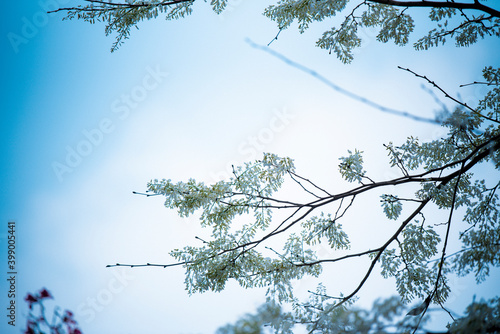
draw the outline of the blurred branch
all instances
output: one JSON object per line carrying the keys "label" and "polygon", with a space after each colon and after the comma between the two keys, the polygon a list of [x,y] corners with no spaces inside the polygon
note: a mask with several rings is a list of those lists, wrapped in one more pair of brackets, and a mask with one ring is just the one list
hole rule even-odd
{"label": "blurred branch", "polygon": [[260,45],[247,38],[246,41],[250,46],[268,53],[289,65],[298,69],[310,75],[324,83],[331,88],[348,97],[383,112],[411,119],[415,121],[440,125],[441,124],[438,120],[419,116],[410,113],[406,111],[402,111],[386,107],[379,104],[359,95],[349,91],[335,84],[315,71],[305,66],[293,61],[281,54],[265,46]]}

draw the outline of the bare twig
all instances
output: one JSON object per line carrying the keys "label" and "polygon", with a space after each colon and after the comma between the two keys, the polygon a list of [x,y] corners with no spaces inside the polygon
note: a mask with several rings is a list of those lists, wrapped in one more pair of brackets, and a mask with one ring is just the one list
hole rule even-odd
{"label": "bare twig", "polygon": [[500,121],[493,119],[482,114],[471,107],[466,103],[459,100],[450,95],[436,83],[425,76],[417,73],[413,71],[408,68],[404,68],[400,66],[397,67],[400,69],[406,71],[414,75],[419,78],[421,78],[425,80],[430,84],[440,91],[445,95],[445,97],[450,99],[456,103],[464,107],[469,110],[473,113],[481,117],[493,122],[498,123],[500,124]]}

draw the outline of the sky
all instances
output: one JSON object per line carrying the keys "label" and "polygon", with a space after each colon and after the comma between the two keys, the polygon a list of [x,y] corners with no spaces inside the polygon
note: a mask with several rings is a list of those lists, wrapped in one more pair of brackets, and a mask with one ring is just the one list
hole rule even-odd
{"label": "sky", "polygon": [[[45,14],[49,10],[72,3],[64,0],[42,0],[38,2],[7,2],[1,19],[2,87],[0,132],[2,165],[0,203],[2,274],[6,278],[7,224],[10,220],[16,223],[16,327],[8,326],[6,316],[8,281],[0,283],[2,310],[1,333],[20,333],[25,327],[27,309],[23,296],[47,288],[55,298],[50,303],[73,311],[84,333],[212,333],[219,327],[254,309],[264,301],[265,290],[245,290],[232,283],[222,293],[186,294],[182,268],[105,268],[112,263],[172,263],[168,251],[198,242],[193,236],[200,232],[196,217],[182,219],[163,206],[162,198],[146,198],[131,193],[145,191],[148,180],[165,178],[180,182],[192,177],[210,184],[230,175],[231,166],[260,158],[265,151],[293,158],[300,173],[334,191],[345,186],[337,175],[338,159],[356,148],[364,152],[365,168],[374,179],[387,179],[396,172],[388,170],[384,142],[401,143],[411,134],[425,141],[439,138],[445,131],[438,126],[384,113],[337,90],[316,77],[250,44],[267,45],[279,32],[275,24],[262,15],[267,1],[233,1],[222,15],[213,14],[208,3],[197,3],[191,16],[174,22],[160,18],[142,23],[118,51],[109,53],[115,36],[104,36],[104,25],[62,20],[63,14]],[[372,30],[363,30],[364,41],[352,64],[342,64],[335,56],[315,47],[315,42],[332,21],[317,23],[301,35],[294,25],[270,45],[270,49],[311,70],[338,87],[387,107],[431,118],[441,105],[422,86],[425,82],[396,67],[403,66],[425,75],[466,101],[472,101],[485,92],[479,87],[458,88],[459,84],[479,80],[483,64],[498,65],[499,40],[489,39],[470,48],[456,48],[453,44],[417,53],[410,48],[378,43]],[[499,271],[493,271],[491,278],[477,288],[472,278],[457,278],[448,306],[460,313],[474,296],[498,295]],[[354,213],[346,228],[363,240],[376,236],[376,227],[367,225],[370,209],[382,217],[378,199],[367,197],[364,209]],[[375,298],[394,295],[393,282],[374,278],[361,290],[359,304],[368,307]],[[354,274],[328,268],[325,276],[348,289],[357,269],[354,263],[343,268]],[[310,290],[307,279],[297,284],[297,291]],[[429,29],[425,24],[415,30],[414,39]],[[451,104],[435,92],[440,101]]]}

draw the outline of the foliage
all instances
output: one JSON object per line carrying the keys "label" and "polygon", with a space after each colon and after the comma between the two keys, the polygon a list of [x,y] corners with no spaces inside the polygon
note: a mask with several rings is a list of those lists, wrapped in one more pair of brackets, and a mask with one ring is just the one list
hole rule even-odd
{"label": "foliage", "polygon": [[[105,32],[106,36],[117,32],[117,37],[111,48],[111,52],[116,51],[124,41],[130,37],[130,30],[133,26],[138,29],[138,23],[144,20],[155,18],[164,13],[166,20],[178,19],[191,14],[193,1],[184,1],[166,1],[154,0],[144,1],[128,0],[124,3],[100,1],[96,0],[83,0],[89,3],[88,5],[71,8],[65,8],[61,10],[67,10],[67,15],[64,19],[70,20],[75,19],[80,19],[93,24],[97,22],[106,22]],[[214,11],[221,10],[224,6],[217,1],[218,4],[214,5]]]}
{"label": "foliage", "polygon": [[[449,131],[443,138],[423,143],[411,136],[399,147],[391,143],[386,145],[390,165],[401,175],[389,180],[374,181],[363,167],[362,151],[355,150],[340,158],[339,171],[345,181],[358,184],[346,192],[332,193],[297,172],[293,160],[266,153],[262,159],[234,168],[233,178],[208,185],[192,180],[174,183],[170,180],[152,180],[148,185],[148,194],[165,196],[165,207],[176,209],[182,218],[198,212],[201,225],[212,230],[210,241],[200,239],[202,245],[173,250],[171,254],[178,262],[163,266],[182,265],[186,270],[186,289],[190,292],[221,291],[231,278],[246,288],[267,287],[268,300],[294,305],[293,320],[305,324],[312,333],[337,324],[332,319],[345,316],[347,309],[378,263],[384,278],[395,278],[397,291],[404,303],[426,299],[421,305],[410,314],[423,318],[431,302],[442,307],[450,292],[448,277],[453,274],[463,275],[474,273],[478,281],[484,280],[491,268],[499,265],[500,258],[498,196],[500,159],[500,130],[498,118],[498,71],[488,67],[482,75],[491,89],[478,104],[481,108],[473,109],[461,103],[441,122]],[[413,198],[383,192],[381,198],[382,210],[386,217],[397,222],[386,240],[377,247],[349,253],[351,242],[340,222],[360,194],[386,188],[397,189],[407,186],[416,186]],[[350,293],[334,297],[327,294],[326,287],[320,284],[307,303],[303,303],[294,294],[293,282],[306,276],[319,277],[324,266],[357,257],[367,257],[366,274]],[[279,190],[286,182],[294,184],[310,198],[300,201],[287,198]],[[450,229],[460,229],[461,250],[449,255]],[[448,219],[440,224],[425,218],[431,207],[448,212]],[[473,175],[473,170],[490,169],[491,179]],[[318,255],[318,245],[329,250],[324,258]],[[276,210],[287,215],[273,220]],[[460,207],[464,207],[462,219],[456,218]],[[467,225],[459,225],[461,219]]]}
{"label": "foliage", "polygon": [[[46,316],[44,302],[48,299],[53,299],[52,295],[44,288],[35,294],[28,293],[25,299],[29,306],[30,311],[28,316],[25,334],[42,334],[48,332],[52,334],[82,334],[82,332],[79,328],[77,323],[75,320],[71,311],[66,310],[61,314],[56,306],[53,315],[50,320]],[[37,309],[38,313],[34,313]]]}
{"label": "foliage", "polygon": [[487,302],[483,300],[476,302],[475,301],[467,307],[465,316],[458,319],[449,326],[449,332],[454,334],[479,333],[500,333],[500,298],[496,297]]}
{"label": "foliage", "polygon": [[291,329],[293,328],[295,324],[293,319],[293,315],[289,312],[283,312],[283,311],[280,305],[274,302],[269,302],[259,307],[256,314],[247,314],[240,319],[233,325],[229,324],[217,330],[216,334],[253,334],[262,333],[265,326],[269,326],[278,331],[285,333],[292,333]]}
{"label": "foliage", "polygon": [[[199,238],[203,245],[172,250],[171,254],[186,270],[186,289],[190,292],[221,291],[231,278],[245,288],[266,287],[269,300],[294,304],[294,321],[306,324],[311,332],[334,325],[330,319],[342,316],[378,263],[381,268],[382,277],[395,277],[397,290],[405,304],[415,299],[426,300],[414,315],[423,316],[431,302],[443,307],[450,291],[448,276],[452,274],[464,275],[473,272],[479,282],[488,275],[490,267],[498,266],[500,258],[498,207],[498,177],[487,179],[475,177],[472,171],[482,165],[499,173],[500,134],[497,105],[486,101],[495,101],[494,93],[498,88],[494,69],[486,69],[483,77],[492,88],[478,104],[489,108],[468,110],[466,105],[459,104],[443,123],[449,133],[442,138],[424,144],[412,137],[399,147],[391,143],[386,145],[390,166],[398,170],[401,176],[388,180],[374,181],[363,168],[362,152],[355,150],[340,158],[339,171],[345,180],[359,184],[348,191],[335,194],[325,190],[297,172],[293,160],[268,153],[262,159],[235,168],[233,178],[208,185],[192,180],[174,183],[170,180],[152,180],[148,185],[149,194],[165,196],[165,207],[176,209],[182,218],[199,212],[201,226],[212,229],[211,239],[206,241]],[[351,246],[351,241],[339,222],[353,205],[357,196],[378,189],[401,187],[407,185],[416,185],[415,197],[405,198],[387,193],[382,195],[382,211],[388,218],[397,222],[388,238],[380,246],[345,255]],[[319,277],[323,266],[355,257],[369,257],[366,273],[357,287],[348,294],[335,297],[328,295],[325,287],[320,284],[309,302],[303,303],[294,295],[293,282],[306,276]],[[286,181],[295,184],[309,199],[298,201],[286,198],[278,191]],[[449,231],[452,225],[460,231],[461,251],[448,255]],[[447,221],[438,225],[427,220],[424,213],[432,207],[449,212]],[[465,207],[463,219],[467,226],[460,225],[454,217],[459,207]],[[316,245],[328,248],[328,257],[319,258]],[[272,219],[276,210],[289,213],[284,218]]]}
{"label": "foliage", "polygon": [[[335,313],[330,314],[330,317],[317,326],[316,330],[326,333],[369,333],[369,332],[382,334],[389,333],[404,333],[409,331],[414,328],[418,320],[413,317],[404,317],[407,307],[401,303],[398,297],[392,297],[385,300],[376,300],[373,305],[371,310],[366,310],[355,307],[342,308],[337,309]],[[309,322],[307,316],[295,322],[290,321],[293,315],[289,312],[284,312],[281,306],[273,302],[269,302],[259,307],[256,314],[249,314],[242,317],[233,325],[229,324],[218,329],[217,334],[241,334],[246,333],[250,334],[271,333],[293,333],[293,330],[296,325],[300,326]],[[424,322],[428,320],[427,317]]]}
{"label": "foliage", "polygon": [[[472,84],[485,86],[490,90],[472,106],[453,97],[428,78],[406,69],[451,100],[456,107],[451,111],[444,110],[437,121],[449,131],[441,138],[425,143],[411,136],[399,146],[389,142],[386,146],[390,167],[400,175],[388,180],[375,180],[364,168],[363,152],[355,149],[340,159],[339,170],[341,176],[353,186],[346,191],[334,193],[298,173],[292,159],[268,153],[259,160],[234,168],[233,178],[210,185],[191,179],[186,182],[173,182],[169,179],[153,180],[148,183],[148,195],[165,196],[165,207],[176,210],[182,218],[198,213],[201,226],[211,230],[211,237],[197,246],[190,245],[170,252],[177,262],[163,265],[148,264],[132,266],[183,266],[186,271],[185,285],[189,293],[222,290],[230,279],[247,288],[266,287],[269,301],[292,304],[294,312],[283,314],[281,331],[287,333],[289,321],[305,324],[310,332],[337,331],[353,319],[363,319],[363,314],[349,307],[359,291],[378,265],[384,278],[394,278],[402,302],[423,301],[407,314],[414,317],[411,327],[416,332],[431,304],[442,307],[450,292],[448,276],[474,274],[478,282],[486,279],[491,268],[500,265],[500,239],[498,198],[500,159],[500,68],[486,67],[483,72],[483,80]],[[354,49],[362,44],[360,29],[378,28],[377,40],[384,42],[392,41],[397,45],[406,45],[417,23],[411,15],[416,9],[429,8],[429,19],[438,26],[413,44],[418,51],[445,43],[448,38],[454,38],[456,46],[470,46],[486,36],[500,36],[500,12],[482,2],[371,0],[359,1],[337,0],[280,0],[265,9],[264,14],[277,23],[280,30],[288,28],[296,21],[301,33],[313,23],[347,13],[344,20],[322,35],[316,45],[333,53],[343,62],[351,62]],[[141,21],[164,14],[167,19],[176,19],[192,13],[194,0],[108,2],[93,0],[84,0],[88,5],[58,9],[67,12],[67,19],[77,18],[93,23],[106,22],[106,34],[118,33],[112,52],[130,35],[130,29]],[[363,250],[351,251],[352,242],[340,224],[361,194],[380,192],[382,213],[393,222],[385,240],[375,247],[367,245]],[[294,282],[307,276],[320,277],[324,266],[360,257],[365,260],[365,274],[349,293],[332,297],[321,283],[305,303],[294,295]],[[245,323],[264,323],[263,312],[282,314],[277,304],[269,304],[255,316],[241,320]],[[460,250],[450,254],[450,229],[459,232]],[[282,188],[286,184],[303,192],[301,199],[290,199]],[[443,223],[425,216],[438,209],[449,216]],[[209,3],[217,14],[224,9],[228,2],[214,0]],[[413,189],[413,196],[401,195]],[[320,257],[319,249],[328,250]]]}
{"label": "foliage", "polygon": [[[362,309],[355,307],[341,309],[324,324],[328,326],[320,329],[324,332],[333,333],[375,333],[379,334],[396,333],[406,333],[411,332],[418,318],[405,316],[408,309],[406,305],[400,302],[399,297],[394,296],[384,300],[376,300],[370,310]],[[296,323],[290,321],[292,316],[290,312],[285,312],[279,304],[270,302],[258,307],[256,314],[248,314],[240,318],[234,325],[228,324],[218,329],[217,334],[246,334],[277,333],[291,333]],[[452,334],[487,333],[500,333],[500,298],[494,298],[487,302],[483,301],[477,302],[473,301],[467,308],[464,316],[449,324],[447,333]],[[422,328],[416,333],[436,333]],[[427,316],[421,323],[422,325],[429,320]]]}
{"label": "foliage", "polygon": [[[345,19],[338,25],[325,32],[317,42],[317,46],[335,53],[342,61],[348,63],[353,60],[353,50],[361,45],[362,41],[360,31],[374,28],[378,30],[376,38],[381,42],[393,41],[397,45],[406,45],[415,27],[415,21],[409,13],[410,9],[431,7],[428,15],[430,20],[436,23],[436,27],[430,30],[427,35],[420,38],[414,44],[415,49],[420,50],[444,44],[447,38],[454,38],[457,46],[468,46],[488,36],[500,36],[500,12],[477,1],[467,4],[454,3],[453,1],[435,1],[432,5],[417,1],[410,4],[403,1],[381,0],[325,0],[321,1],[311,0],[279,0],[276,4],[267,6],[263,14],[276,22],[280,31],[289,27],[297,20],[299,32],[304,32],[313,23],[344,15]],[[139,22],[164,15],[167,20],[177,19],[191,14],[195,0],[127,0],[123,2],[92,0],[81,0],[87,4],[55,10],[67,12],[65,19],[80,19],[90,23],[104,22],[106,36],[116,32],[117,36],[111,49],[113,53],[130,35],[130,29],[138,26]],[[214,12],[220,14],[226,7],[229,0],[211,0],[210,4]]]}

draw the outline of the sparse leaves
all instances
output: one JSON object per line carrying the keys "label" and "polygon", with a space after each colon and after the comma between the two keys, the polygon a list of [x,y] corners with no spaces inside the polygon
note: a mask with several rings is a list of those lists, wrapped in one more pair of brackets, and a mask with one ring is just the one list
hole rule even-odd
{"label": "sparse leaves", "polygon": [[[484,15],[477,16],[467,17],[460,24],[454,27],[449,27],[449,22],[446,18],[443,23],[438,23],[437,27],[429,31],[428,35],[421,38],[413,44],[416,50],[426,50],[432,47],[444,44],[447,38],[454,38],[456,46],[463,47],[469,46],[488,36],[500,36],[500,19]],[[451,17],[453,12],[448,10],[446,14],[438,15],[431,15],[431,20],[440,21],[446,16]]]}
{"label": "sparse leaves", "polygon": [[[167,20],[183,18],[191,13],[194,0],[168,1],[153,0],[143,1],[106,2],[87,0],[90,4],[56,10],[57,11],[63,10],[67,12],[65,20],[79,19],[94,24],[97,22],[102,22],[106,24],[105,29],[106,36],[116,33],[116,38],[111,48],[111,52],[116,51],[130,35],[130,29],[134,27],[138,29],[138,24],[142,21],[157,18],[160,14],[164,14]],[[220,1],[215,1],[213,5],[215,10],[221,7],[223,3],[215,4]]]}
{"label": "sparse leaves", "polygon": [[227,4],[227,0],[211,0],[211,2],[210,3],[215,13],[219,14],[226,8]]}

